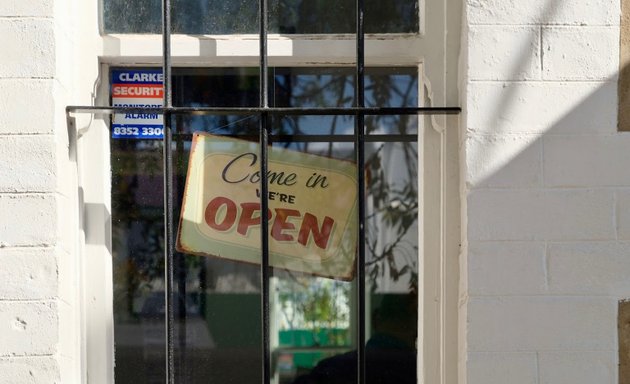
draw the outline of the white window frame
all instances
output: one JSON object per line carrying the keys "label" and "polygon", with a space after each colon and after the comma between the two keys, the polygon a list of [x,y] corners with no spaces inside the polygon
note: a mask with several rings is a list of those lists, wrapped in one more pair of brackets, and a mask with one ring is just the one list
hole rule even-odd
{"label": "white window frame", "polygon": [[[418,364],[419,383],[436,384],[453,384],[458,382],[458,339],[458,299],[460,237],[458,138],[458,117],[433,116],[419,135],[419,193],[419,246],[425,256],[419,258],[419,273],[422,280],[423,294],[419,295]],[[81,242],[83,309],[83,381],[92,384],[113,384],[114,378],[113,295],[111,241],[111,201],[109,135],[109,115],[77,116],[78,141],[79,187],[83,198],[80,205],[84,237]],[[420,0],[420,31],[416,34],[365,34],[365,66],[414,66],[418,68],[421,100],[425,94],[424,106],[454,106],[459,104],[457,73],[461,5],[455,0]],[[353,35],[291,35],[269,34],[268,39],[268,66],[349,66],[355,64],[355,39]],[[258,35],[210,35],[204,36],[172,35],[172,66],[207,66],[226,67],[257,66],[259,62]],[[87,51],[97,55],[99,76],[93,95],[94,105],[107,105],[109,101],[109,68],[115,66],[160,66],[162,62],[162,40],[160,35],[111,34],[95,37],[96,45]],[[83,24],[89,24],[89,17]]]}

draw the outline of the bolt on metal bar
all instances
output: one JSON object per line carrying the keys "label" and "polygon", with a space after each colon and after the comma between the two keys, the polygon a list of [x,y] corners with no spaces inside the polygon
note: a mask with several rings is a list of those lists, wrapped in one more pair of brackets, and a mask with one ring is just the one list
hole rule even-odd
{"label": "bolt on metal bar", "polygon": [[169,109],[172,108],[171,50],[171,0],[162,0],[162,32],[163,54],[163,68],[164,106],[163,121],[164,125],[163,146],[164,201],[165,206],[164,215],[164,237],[165,259],[165,312],[166,334],[166,384],[175,384],[174,343],[174,295],[173,291],[174,285],[174,274],[173,267],[174,263],[173,232],[173,199],[172,140],[171,114]]}
{"label": "bolt on metal bar", "polygon": [[267,53],[268,11],[268,0],[259,0],[260,13],[259,18],[259,28],[260,66],[259,70],[260,96],[259,105],[263,110],[259,117],[260,172],[261,176],[260,180],[261,228],[261,300],[262,330],[262,384],[269,384],[271,380],[270,321],[270,280],[268,222],[265,217],[268,210],[268,156],[269,134],[269,115],[264,111],[268,109],[268,62]]}
{"label": "bolt on metal bar", "polygon": [[364,125],[365,115],[363,109],[365,105],[365,87],[364,76],[365,72],[364,7],[364,0],[356,0],[356,75],[355,98],[355,107],[359,109],[356,114],[355,121],[355,148],[358,177],[358,244],[357,267],[357,312],[358,316],[357,331],[357,384],[365,384],[366,361],[365,336],[366,332],[365,303],[365,191],[365,180],[363,168],[365,161],[365,138]]}

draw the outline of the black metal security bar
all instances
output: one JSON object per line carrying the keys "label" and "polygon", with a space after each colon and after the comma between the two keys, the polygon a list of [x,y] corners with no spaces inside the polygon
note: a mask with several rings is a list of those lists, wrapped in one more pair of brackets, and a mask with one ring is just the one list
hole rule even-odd
{"label": "black metal security bar", "polygon": [[[365,270],[365,200],[366,182],[363,170],[365,159],[365,142],[417,141],[418,134],[402,134],[392,135],[382,134],[366,135],[364,124],[366,115],[451,115],[460,113],[461,109],[457,107],[416,107],[412,108],[365,107],[365,71],[364,0],[356,0],[356,72],[355,103],[354,107],[310,108],[269,107],[268,92],[269,88],[267,50],[268,16],[268,0],[259,0],[260,42],[260,98],[258,107],[173,107],[171,45],[171,0],[162,0],[162,23],[164,102],[162,108],[143,108],[100,106],[66,106],[66,113],[101,113],[105,114],[124,113],[145,113],[148,109],[153,113],[162,114],[164,127],[163,148],[164,188],[164,236],[165,260],[166,384],[176,384],[175,367],[174,312],[174,233],[173,212],[174,202],[172,141],[174,135],[181,139],[188,134],[173,132],[171,117],[180,114],[208,114],[257,115],[259,119],[259,135],[231,135],[260,140],[260,198],[261,212],[268,212],[268,151],[270,142],[354,142],[358,175],[358,215],[357,296],[357,376],[359,384],[365,384],[366,355],[365,350],[366,323],[365,302],[366,293]],[[346,115],[355,117],[355,130],[353,135],[272,135],[269,131],[271,117],[276,115]],[[262,326],[262,384],[269,384],[271,379],[270,322],[270,279],[268,225],[267,220],[261,220],[261,263],[260,267]]]}
{"label": "black metal security bar", "polygon": [[260,90],[259,105],[263,110],[260,116],[259,124],[260,164],[260,177],[261,233],[261,262],[260,267],[261,275],[261,303],[262,335],[262,384],[270,383],[271,373],[270,330],[270,307],[269,286],[270,282],[269,263],[269,253],[268,220],[263,219],[263,212],[268,212],[268,174],[269,114],[264,110],[268,108],[268,72],[267,49],[267,18],[268,0],[259,0],[259,25],[260,29],[259,36],[260,59],[259,78]]}
{"label": "black metal security bar", "polygon": [[358,316],[357,331],[357,383],[365,384],[366,361],[365,346],[366,321],[365,316],[365,220],[365,179],[363,169],[365,161],[365,131],[364,126],[365,114],[361,109],[365,107],[364,58],[364,0],[356,0],[356,78],[355,95],[356,107],[360,110],[356,112],[355,123],[355,146],[357,170],[358,191],[358,234],[357,277],[357,312]]}
{"label": "black metal security bar", "polygon": [[[164,114],[218,114],[243,115],[260,114],[265,113],[269,115],[305,115],[320,116],[327,115],[331,116],[352,115],[360,114],[364,115],[456,115],[461,112],[461,108],[457,107],[339,107],[315,108],[272,107],[269,106],[265,107],[174,107],[150,108],[151,113]],[[104,113],[108,114],[129,113],[146,113],[148,108],[128,107],[96,106],[67,106],[65,110],[69,113]]]}
{"label": "black metal security bar", "polygon": [[172,136],[171,115],[172,102],[171,49],[171,0],[162,0],[162,9],[163,76],[164,98],[163,105],[165,109],[163,116],[164,127],[163,136],[164,201],[165,207],[164,217],[165,225],[164,241],[165,255],[165,311],[166,333],[166,384],[175,384],[174,328],[175,324],[174,317],[174,254],[173,209],[174,205],[173,188]]}

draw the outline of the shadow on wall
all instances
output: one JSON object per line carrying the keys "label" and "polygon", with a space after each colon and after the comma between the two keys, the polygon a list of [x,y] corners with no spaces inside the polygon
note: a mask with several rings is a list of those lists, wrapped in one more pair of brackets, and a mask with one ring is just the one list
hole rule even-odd
{"label": "shadow on wall", "polygon": [[[539,381],[555,381],[551,377],[578,377],[580,371],[592,382],[615,382],[617,367],[617,299],[630,296],[630,284],[628,280],[630,241],[630,135],[617,132],[617,73],[606,78],[580,81],[546,80],[522,77],[532,63],[554,53],[542,38],[536,55],[526,48],[519,55],[509,73],[520,80],[469,81],[464,138],[466,171],[465,184],[466,224],[468,289],[467,349],[470,354],[466,369],[471,383],[484,382],[493,374],[483,370],[486,366],[510,360],[504,352],[536,351],[532,354],[522,353],[517,358],[534,360]],[[548,2],[544,20],[553,19],[563,2]],[[565,72],[571,77],[574,58],[567,57]],[[555,29],[552,24],[547,32],[570,31],[565,25]],[[541,64],[540,73],[547,73]]]}
{"label": "shadow on wall", "polygon": [[[607,140],[602,136],[616,133],[617,87],[615,78],[603,83],[547,83],[541,82],[480,85],[476,91],[480,98],[472,100],[468,115],[482,116],[469,118],[468,127],[485,127],[468,129],[466,141],[467,160],[469,167],[466,183],[469,189],[486,188],[530,188],[596,186],[601,183],[616,186],[618,182],[597,182],[604,176],[591,173],[599,161],[608,161],[613,154],[597,145],[598,141]],[[484,113],[485,108],[507,98],[515,99],[512,103],[505,102],[506,108],[491,115]],[[572,156],[568,152],[573,148],[586,151]],[[565,160],[555,158],[557,152],[569,155]],[[584,148],[578,144],[583,141],[594,145]],[[600,150],[605,151],[605,156],[596,156]],[[625,138],[617,136],[616,140]],[[565,149],[556,147],[564,145]],[[588,177],[594,178],[590,183]]]}
{"label": "shadow on wall", "polygon": [[[564,170],[564,178],[546,180],[547,174],[561,164],[552,164],[545,156],[554,154],[551,150],[561,139],[546,139],[550,136],[609,135],[617,132],[617,75],[604,79],[581,81],[545,80],[526,75],[533,64],[540,66],[539,70],[544,79],[543,56],[550,47],[543,47],[544,42],[541,35],[532,44],[537,46],[537,52],[533,53],[530,46],[523,46],[505,78],[510,80],[502,81],[499,67],[496,80],[469,83],[468,89],[466,133],[466,161],[469,168],[466,181],[467,190],[482,188],[527,188],[596,186],[600,184],[596,179],[589,183],[586,175],[591,167],[579,169],[582,180],[576,180],[569,174],[577,168],[572,158],[565,161],[572,166]],[[561,13],[562,1],[546,1],[535,20],[542,24],[552,21]],[[499,52],[496,57],[483,61],[490,66],[498,60],[512,60]],[[493,5],[476,4],[480,13],[487,12]],[[605,148],[594,146],[588,152]],[[595,155],[581,157],[589,160]],[[481,70],[493,72],[491,67]],[[548,149],[545,144],[553,145]],[[620,185],[616,182],[608,185]],[[623,71],[630,71],[627,66]],[[538,163],[538,169],[533,163]]]}
{"label": "shadow on wall", "polygon": [[[522,170],[517,157],[523,157],[518,153],[531,151],[523,148],[542,142],[540,135],[607,134],[616,132],[617,76],[604,80],[584,82],[541,81],[544,77],[543,56],[546,50],[542,36],[535,36],[535,41],[529,41],[521,47],[515,59],[510,58],[510,52],[497,52],[493,58],[479,57],[487,66],[480,71],[491,74],[492,82],[474,82],[468,87],[469,96],[467,108],[466,139],[485,141],[475,135],[488,137],[481,147],[473,142],[466,149],[468,157],[467,162],[476,168],[472,169],[466,182],[468,188],[489,187],[542,187],[544,182],[532,185],[531,180],[522,180],[514,185],[514,176],[507,183],[501,175],[511,173],[515,170]],[[544,2],[537,16],[531,16],[532,20],[542,25],[554,26],[553,21],[562,13],[563,3],[570,4],[566,1],[548,1]],[[478,14],[488,13],[496,7],[499,14],[505,10],[495,4],[477,3],[468,7],[475,7]],[[501,75],[501,68],[491,69],[492,64],[511,59],[512,68],[505,71],[506,75]],[[515,144],[508,147],[497,138],[503,135],[520,135],[520,138],[512,137]],[[532,67],[539,66],[540,75],[538,79],[530,73]],[[544,34],[542,29],[535,33]]]}

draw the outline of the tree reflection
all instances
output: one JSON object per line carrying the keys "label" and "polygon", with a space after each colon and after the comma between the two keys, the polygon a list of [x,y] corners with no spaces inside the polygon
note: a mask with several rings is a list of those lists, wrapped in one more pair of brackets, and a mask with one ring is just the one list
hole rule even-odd
{"label": "tree reflection", "polygon": [[[112,201],[115,268],[114,275],[116,323],[138,320],[141,300],[164,289],[162,159],[161,143],[157,141],[112,140]],[[418,292],[418,151],[416,141],[378,142],[374,139],[366,144],[365,172],[367,184],[366,251],[366,275],[372,296]],[[296,274],[274,271],[277,280],[276,290],[282,330],[305,330],[313,335],[314,347],[333,347],[335,353],[349,350],[352,344],[353,298],[354,283]],[[258,268],[218,259],[212,261],[196,256],[177,254],[177,272],[180,313],[183,319],[195,307],[195,316],[205,316],[214,310],[206,307],[206,300],[213,292],[259,294]],[[270,100],[278,107],[348,107],[354,104],[354,80],[352,68],[273,68]],[[289,116],[273,118],[272,135],[288,135],[289,140],[273,143],[290,149],[352,161],[356,158],[352,142],[335,141],[336,135],[351,135],[354,130],[354,116]],[[226,70],[229,76],[190,70],[185,75],[176,75],[175,88],[178,105],[219,106],[228,103],[250,106],[257,103],[258,87],[256,78],[248,71]],[[366,104],[370,106],[393,107],[418,106],[418,83],[417,68],[368,69],[366,76]],[[179,133],[186,134],[199,130],[222,134],[257,133],[258,119],[250,116],[179,115],[175,118]],[[417,116],[365,116],[366,135],[415,135],[418,131]],[[181,201],[190,145],[185,135],[176,139],[174,177],[177,205]],[[290,141],[291,135],[317,135],[324,139],[307,142]],[[236,277],[247,284],[235,285]],[[180,209],[176,206],[176,220]]]}
{"label": "tree reflection", "polygon": [[[257,34],[259,13],[257,1],[241,0],[172,0],[172,33],[204,35],[215,34]],[[294,34],[349,34],[355,32],[355,0],[270,0],[269,5],[269,25],[271,33]],[[103,5],[104,9],[104,25],[106,33],[161,33],[161,0],[105,0]],[[365,29],[367,33],[417,33],[419,29],[419,4],[417,0],[366,0],[365,9]]]}
{"label": "tree reflection", "polygon": [[[409,290],[417,291],[417,238],[418,198],[417,184],[418,156],[416,141],[402,141],[395,143],[367,143],[365,168],[367,183],[368,208],[366,245],[368,253],[366,266],[372,289],[376,291],[385,279],[397,282],[404,279]],[[289,69],[276,69],[275,84],[276,106],[301,107],[348,107],[354,104],[354,90],[353,77],[347,69],[326,69],[325,74],[304,70],[296,75]],[[418,91],[417,74],[412,70],[377,69],[367,73],[366,80],[366,104],[370,106],[391,107],[413,107],[418,105]],[[309,116],[288,116],[274,121],[274,131],[286,135],[313,134],[327,135],[352,134],[354,130],[354,116],[342,116],[317,117]],[[382,134],[415,135],[418,131],[418,117],[405,115],[385,116],[372,115],[365,118],[365,131],[367,135]],[[354,149],[335,140],[331,135],[331,140],[323,146],[318,143],[284,143],[285,146],[330,157],[354,160]]]}

